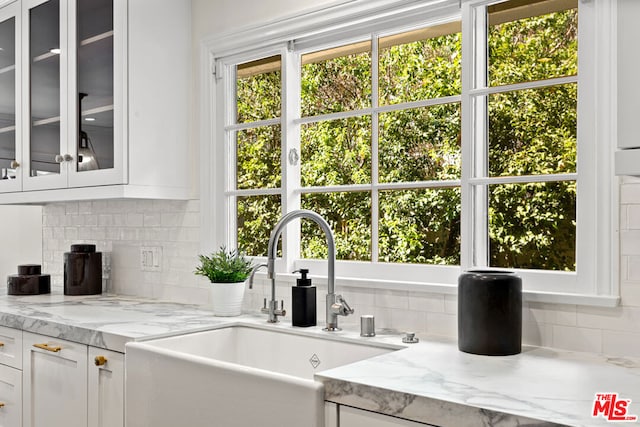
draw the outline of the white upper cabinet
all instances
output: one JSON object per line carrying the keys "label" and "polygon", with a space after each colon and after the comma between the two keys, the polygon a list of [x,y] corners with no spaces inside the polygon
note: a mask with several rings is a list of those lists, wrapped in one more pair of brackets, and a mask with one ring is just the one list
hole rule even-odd
{"label": "white upper cabinet", "polygon": [[21,65],[20,57],[21,53],[20,44],[20,6],[16,2],[0,9],[0,173],[0,192],[9,191],[19,191],[23,185],[19,168],[21,157],[21,142],[19,120],[20,109]]}
{"label": "white upper cabinet", "polygon": [[189,136],[190,42],[190,2],[167,0],[18,0],[0,9],[0,169],[8,179],[0,180],[0,203],[33,203],[53,201],[126,197],[184,199],[193,198],[194,181],[198,175],[191,171],[195,161]]}
{"label": "white upper cabinet", "polygon": [[636,0],[620,0],[617,4],[618,10],[617,24],[618,38],[618,106],[617,110],[618,140],[618,150],[615,155],[615,167],[616,175],[631,175],[640,176],[640,135],[637,128],[637,121],[640,114],[640,91],[637,84],[637,71],[640,66],[640,53],[637,48],[637,42],[640,37],[640,28],[637,24],[637,18],[640,14],[640,3]]}

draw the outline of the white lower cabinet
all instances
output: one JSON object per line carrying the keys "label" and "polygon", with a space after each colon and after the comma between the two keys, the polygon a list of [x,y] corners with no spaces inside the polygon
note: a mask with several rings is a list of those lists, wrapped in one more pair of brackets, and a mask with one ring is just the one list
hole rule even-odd
{"label": "white lower cabinet", "polygon": [[87,346],[67,341],[24,332],[23,337],[23,391],[24,427],[86,427],[87,423]]}
{"label": "white lower cabinet", "polygon": [[94,348],[81,344],[26,332],[23,334],[23,427],[77,427],[98,426],[109,427],[113,426],[122,427],[124,423],[124,359],[122,354]]}
{"label": "white lower cabinet", "polygon": [[338,414],[338,427],[423,427],[428,424],[420,423],[373,412],[363,410],[347,406],[339,405]]}
{"label": "white lower cabinet", "polygon": [[22,331],[20,330],[0,326],[0,427],[22,427]]}
{"label": "white lower cabinet", "polygon": [[124,354],[97,348],[89,347],[88,352],[89,359],[88,376],[88,427],[123,427],[124,423]]}
{"label": "white lower cabinet", "polygon": [[0,427],[17,427],[22,426],[22,372],[18,369],[10,367],[0,364]]}

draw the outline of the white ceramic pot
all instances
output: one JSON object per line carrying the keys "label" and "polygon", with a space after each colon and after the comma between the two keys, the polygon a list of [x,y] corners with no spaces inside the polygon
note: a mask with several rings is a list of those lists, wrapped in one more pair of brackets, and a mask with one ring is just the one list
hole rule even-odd
{"label": "white ceramic pot", "polygon": [[211,283],[210,293],[214,315],[219,316],[239,316],[241,312],[245,288],[245,282],[240,282],[238,283]]}

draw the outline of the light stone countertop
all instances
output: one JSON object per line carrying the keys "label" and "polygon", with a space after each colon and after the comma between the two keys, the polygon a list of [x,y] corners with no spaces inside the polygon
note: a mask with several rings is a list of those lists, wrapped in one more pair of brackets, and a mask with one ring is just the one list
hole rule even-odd
{"label": "light stone countertop", "polygon": [[[360,338],[358,331],[346,330],[331,334],[331,338],[343,340],[371,340],[400,350],[341,367],[316,373],[316,379],[325,384],[326,400],[425,423],[454,427],[481,426],[531,426],[554,425],[589,426],[612,425],[601,417],[594,420],[591,415],[595,393],[618,393],[620,398],[632,399],[628,413],[640,416],[640,360],[627,358],[615,358],[526,346],[520,355],[500,357],[480,356],[459,352],[455,341],[422,336],[420,344],[402,345],[400,335],[393,331],[378,331],[376,338]],[[199,306],[109,295],[73,297],[54,293],[40,296],[0,296],[0,325],[116,351],[124,352],[126,342],[157,338],[205,330],[238,323],[267,324],[263,315],[249,315],[230,318],[216,317],[209,311]],[[325,334],[320,326],[313,328],[296,328],[296,333]],[[280,329],[293,329],[286,320],[272,327]],[[640,425],[640,421],[636,423],[616,423],[620,425]]]}
{"label": "light stone countertop", "polygon": [[189,305],[127,297],[109,295],[87,296],[69,296],[54,293],[49,294],[26,296],[0,296],[0,325],[120,352],[124,352],[126,343],[131,341],[155,338],[210,329],[225,323],[230,319],[213,316],[212,312],[195,305]]}

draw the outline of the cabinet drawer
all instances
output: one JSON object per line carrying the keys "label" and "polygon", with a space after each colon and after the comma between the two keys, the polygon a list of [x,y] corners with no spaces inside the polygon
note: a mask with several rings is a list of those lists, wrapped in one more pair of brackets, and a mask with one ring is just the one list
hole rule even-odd
{"label": "cabinet drawer", "polygon": [[398,418],[377,413],[340,405],[339,410],[339,426],[342,427],[423,427],[429,425],[416,422]]}
{"label": "cabinet drawer", "polygon": [[22,331],[20,330],[0,326],[0,363],[17,369],[22,369]]}
{"label": "cabinet drawer", "polygon": [[2,365],[0,365],[0,426],[22,426],[22,373],[20,370]]}

